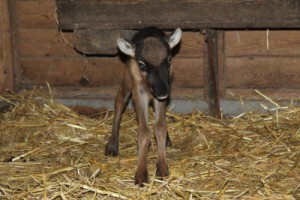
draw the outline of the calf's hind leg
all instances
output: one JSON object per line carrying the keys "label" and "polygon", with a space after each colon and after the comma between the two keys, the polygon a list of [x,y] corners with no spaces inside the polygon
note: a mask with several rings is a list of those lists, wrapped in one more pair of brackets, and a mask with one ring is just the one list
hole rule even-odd
{"label": "calf's hind leg", "polygon": [[106,156],[110,155],[115,156],[119,154],[118,150],[119,140],[118,142],[119,134],[120,124],[123,112],[125,108],[129,98],[131,94],[131,87],[130,76],[128,72],[127,74],[125,74],[124,80],[117,94],[115,101],[115,105],[114,118],[113,127],[110,138],[106,146],[105,153]]}

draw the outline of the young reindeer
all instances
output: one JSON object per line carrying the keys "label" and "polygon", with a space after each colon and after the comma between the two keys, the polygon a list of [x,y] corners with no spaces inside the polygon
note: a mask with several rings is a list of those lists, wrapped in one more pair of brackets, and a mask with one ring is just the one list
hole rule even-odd
{"label": "young reindeer", "polygon": [[111,136],[106,146],[106,150],[105,155],[118,156],[118,140],[120,124],[123,112],[130,96],[132,95],[138,120],[138,165],[135,177],[135,184],[142,186],[144,182],[148,182],[147,158],[147,154],[151,136],[148,126],[148,109],[150,100],[154,100],[155,118],[155,135],[157,143],[158,156],[156,176],[165,177],[169,175],[168,165],[166,159],[165,146],[171,143],[168,136],[165,112],[166,112],[166,105],[170,92],[171,56],[171,49],[178,44],[181,38],[181,29],[177,28],[172,35],[168,36],[158,28],[152,27],[148,27],[137,32],[130,42],[122,38],[117,39],[118,48],[124,53],[129,56],[128,65],[125,71],[123,82],[119,89],[115,102],[115,113],[113,127]]}

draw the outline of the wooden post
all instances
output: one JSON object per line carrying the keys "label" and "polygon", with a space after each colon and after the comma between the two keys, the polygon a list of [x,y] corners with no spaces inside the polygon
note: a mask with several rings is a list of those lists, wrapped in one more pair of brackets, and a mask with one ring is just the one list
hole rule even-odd
{"label": "wooden post", "polygon": [[17,13],[16,4],[16,0],[6,0],[10,3],[8,3],[10,16],[11,38],[11,45],[12,63],[12,67],[11,72],[12,70],[12,74],[13,82],[12,80],[13,86],[13,90],[16,91],[19,89],[21,80],[21,72],[19,56],[19,52],[18,35],[17,30],[18,32]]}
{"label": "wooden post", "polygon": [[218,68],[219,60],[218,62],[219,56],[219,48],[218,35],[219,35],[217,30],[208,29],[205,31],[206,37],[206,52],[205,50],[207,67],[206,69],[207,79],[206,93],[208,101],[209,106],[212,113],[216,118],[221,118],[220,104],[219,99],[219,82],[218,78],[219,78],[218,72],[219,66]]}
{"label": "wooden post", "polygon": [[12,31],[10,18],[9,5],[9,1],[12,1],[10,0],[1,0],[0,3],[0,93],[4,92],[6,90],[13,90],[14,88],[13,64],[12,45]]}

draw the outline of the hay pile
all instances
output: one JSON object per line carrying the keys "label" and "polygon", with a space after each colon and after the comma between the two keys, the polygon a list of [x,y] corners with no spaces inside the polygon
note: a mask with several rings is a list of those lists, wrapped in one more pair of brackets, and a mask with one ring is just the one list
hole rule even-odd
{"label": "hay pile", "polygon": [[[154,139],[149,150],[149,172],[150,180],[149,184],[142,188],[137,187],[133,181],[137,160],[137,149],[136,138],[137,126],[134,113],[126,110],[122,123],[120,141],[120,156],[115,158],[104,157],[104,148],[111,130],[113,112],[102,112],[94,119],[78,115],[70,109],[55,102],[51,96],[43,97],[35,92],[24,95],[9,95],[1,98],[12,103],[11,108],[6,112],[1,114],[0,135],[0,199],[141,199],[274,199],[300,199],[300,107],[292,107],[275,114],[260,114],[248,113],[241,116],[220,121],[198,112],[181,115],[168,112],[168,130],[173,143],[172,147],[168,148],[167,155],[171,174],[169,178],[161,180],[155,178],[156,146]],[[150,126],[154,127],[151,120]]]}

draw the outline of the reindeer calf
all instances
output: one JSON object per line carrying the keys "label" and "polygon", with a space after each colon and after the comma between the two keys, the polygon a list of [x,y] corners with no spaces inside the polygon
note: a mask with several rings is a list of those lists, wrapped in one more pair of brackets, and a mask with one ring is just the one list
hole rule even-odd
{"label": "reindeer calf", "polygon": [[166,103],[170,93],[171,56],[171,49],[178,44],[181,38],[182,29],[176,29],[172,35],[168,36],[162,31],[154,27],[148,27],[137,32],[130,42],[120,38],[117,41],[119,49],[124,53],[129,56],[128,65],[125,71],[123,82],[119,89],[115,102],[115,113],[113,127],[111,136],[106,146],[106,155],[118,156],[118,140],[121,117],[130,96],[132,95],[138,120],[138,165],[135,177],[135,184],[142,186],[144,182],[148,182],[147,157],[147,153],[150,142],[151,135],[148,126],[148,108],[150,100],[154,100],[155,118],[155,135],[157,143],[158,156],[156,176],[165,177],[169,175],[168,165],[166,160],[165,147],[170,141],[168,136],[165,112],[166,112]]}

